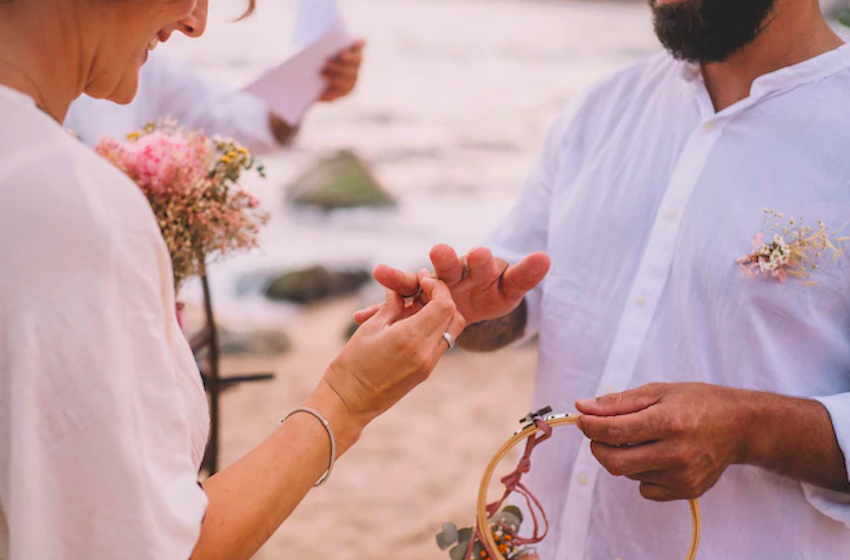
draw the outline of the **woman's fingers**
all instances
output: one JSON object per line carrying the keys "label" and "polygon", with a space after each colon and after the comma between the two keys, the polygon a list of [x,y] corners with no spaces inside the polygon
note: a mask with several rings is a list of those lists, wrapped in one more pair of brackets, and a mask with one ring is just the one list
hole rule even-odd
{"label": "woman's fingers", "polygon": [[428,302],[424,307],[413,319],[417,321],[413,328],[428,336],[436,333],[442,336],[450,322],[457,313],[457,308],[452,298],[451,293],[446,284],[431,277],[422,277],[421,284],[424,298],[427,298]]}
{"label": "woman's fingers", "polygon": [[360,310],[356,312],[353,316],[353,320],[359,325],[361,325],[370,319],[376,314],[380,311],[384,304],[385,303],[379,303]]}
{"label": "woman's fingers", "polygon": [[386,290],[386,301],[375,314],[373,318],[385,325],[390,325],[401,319],[404,312],[404,304],[402,298],[395,292],[391,290]]}
{"label": "woman's fingers", "polygon": [[[462,333],[466,327],[466,323],[461,314],[457,312],[455,312],[444,332],[438,340],[438,356],[440,356],[453,347],[457,339]],[[451,345],[446,338],[446,334],[450,336],[452,341]]]}
{"label": "woman's fingers", "polygon": [[415,295],[419,292],[419,280],[415,274],[407,272],[382,264],[375,268],[373,275],[374,279],[380,284],[386,288],[394,291],[404,297],[411,297]]}

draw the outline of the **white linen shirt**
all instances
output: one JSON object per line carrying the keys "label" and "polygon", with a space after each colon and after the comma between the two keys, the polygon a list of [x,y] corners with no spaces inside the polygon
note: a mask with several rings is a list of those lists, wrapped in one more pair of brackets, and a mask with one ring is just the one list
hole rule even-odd
{"label": "white linen shirt", "polygon": [[[699,382],[806,397],[823,397],[845,456],[850,458],[850,254],[832,263],[828,256],[811,278],[815,286],[791,277],[785,285],[770,277],[744,278],[735,261],[751,251],[753,236],[762,229],[766,207],[815,225],[820,218],[836,231],[850,220],[850,47],[845,47],[756,79],[748,98],[716,114],[698,68],[675,60],[665,53],[619,73],[590,90],[557,121],[517,206],[488,243],[496,252],[512,261],[540,249],[552,256],[552,271],[542,287],[529,294],[529,332],[539,331],[539,367],[533,406],[552,405],[556,412],[572,411],[576,399],[623,391],[652,382]],[[546,507],[554,531],[541,549],[542,560],[670,560],[684,557],[691,534],[686,502],[659,504],[642,499],[636,482],[611,476],[594,460],[587,442],[576,431],[562,430],[536,452],[529,483]],[[703,540],[699,556],[702,560],[835,559],[850,557],[850,496],[827,492],[752,466],[732,466],[702,500]]]}
{"label": "white linen shirt", "polygon": [[208,500],[196,480],[210,425],[206,401],[194,359],[176,321],[172,269],[167,249],[145,196],[125,175],[73,138],[25,96],[0,85],[0,560],[187,560],[196,545]]}
{"label": "white linen shirt", "polygon": [[104,135],[120,140],[147,124],[168,117],[176,119],[181,126],[202,130],[208,134],[233,138],[256,155],[271,152],[279,148],[270,128],[270,107],[265,101],[252,94],[231,89],[222,84],[200,75],[185,62],[158,51],[149,52],[149,59],[142,67],[139,79],[139,90],[131,104],[124,105],[83,95],[72,104],[65,121],[65,127],[77,134],[84,143],[94,147]]}

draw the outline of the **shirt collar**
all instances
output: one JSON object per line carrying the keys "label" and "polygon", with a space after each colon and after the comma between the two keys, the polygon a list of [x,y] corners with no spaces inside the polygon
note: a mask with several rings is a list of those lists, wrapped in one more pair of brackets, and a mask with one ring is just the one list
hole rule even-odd
{"label": "shirt collar", "polygon": [[835,73],[850,67],[850,44],[846,43],[840,47],[795,65],[783,68],[760,77],[754,81],[751,90],[751,96],[760,97],[776,91],[786,89],[821,79]]}
{"label": "shirt collar", "polygon": [[[760,99],[771,93],[788,89],[821,79],[850,67],[850,43],[846,43],[840,47],[797,64],[774,71],[759,77],[752,84],[749,97],[715,115],[712,107],[703,107],[704,118],[708,118],[722,114],[737,112],[751,105]],[[699,97],[708,99],[700,65],[696,63],[686,62],[680,62],[679,74],[683,81],[689,85]]]}

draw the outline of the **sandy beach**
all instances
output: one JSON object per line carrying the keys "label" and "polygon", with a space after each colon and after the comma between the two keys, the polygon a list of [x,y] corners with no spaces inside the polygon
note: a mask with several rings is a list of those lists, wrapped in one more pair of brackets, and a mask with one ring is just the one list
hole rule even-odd
{"label": "sandy beach", "polygon": [[[314,560],[355,560],[400,558],[420,560],[448,557],[436,547],[434,537],[444,520],[469,525],[474,515],[474,503],[482,471],[500,445],[513,433],[530,397],[537,354],[532,345],[478,356],[458,350],[446,355],[432,376],[398,406],[369,427],[357,446],[340,460],[329,484],[313,491],[256,557],[260,560],[307,558]],[[356,298],[313,307],[302,319],[284,329],[293,341],[293,350],[278,358],[233,358],[225,361],[226,374],[262,371],[275,372],[275,381],[233,388],[222,396],[222,464],[226,467],[273,431],[281,415],[306,398],[330,361],[342,347],[345,324],[358,303]]]}

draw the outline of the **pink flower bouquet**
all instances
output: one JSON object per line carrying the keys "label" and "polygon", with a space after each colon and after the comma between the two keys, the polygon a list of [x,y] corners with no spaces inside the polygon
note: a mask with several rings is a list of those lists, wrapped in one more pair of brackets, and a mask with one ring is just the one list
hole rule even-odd
{"label": "pink flower bouquet", "polygon": [[205,273],[207,263],[236,252],[257,248],[260,229],[268,222],[268,214],[259,209],[259,201],[240,187],[239,182],[242,172],[254,169],[264,178],[263,166],[257,166],[248,151],[231,140],[208,137],[198,131],[184,130],[171,123],[156,125],[151,124],[127,137],[126,143],[105,137],[95,149],[125,173],[138,185],[149,201],[158,222],[172,259],[175,287],[177,291],[187,278]]}

